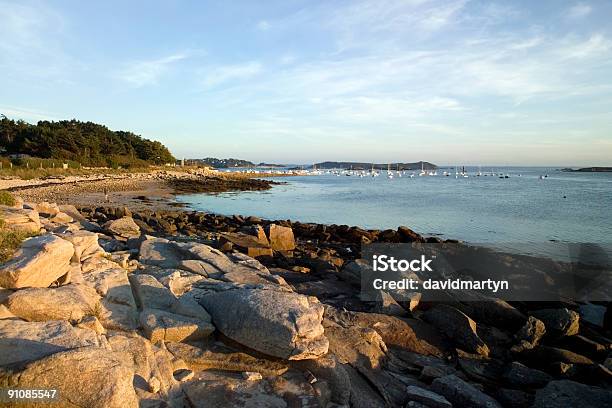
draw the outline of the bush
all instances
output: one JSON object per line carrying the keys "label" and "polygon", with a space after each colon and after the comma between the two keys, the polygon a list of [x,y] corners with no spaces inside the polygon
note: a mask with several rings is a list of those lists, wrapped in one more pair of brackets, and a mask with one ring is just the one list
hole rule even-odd
{"label": "bush", "polygon": [[19,248],[24,239],[25,239],[32,235],[21,231],[17,231],[4,227],[0,227],[0,263],[3,263],[10,259],[18,248]]}
{"label": "bush", "polygon": [[12,194],[7,191],[0,191],[0,205],[13,206],[14,206],[16,202],[15,199]]}

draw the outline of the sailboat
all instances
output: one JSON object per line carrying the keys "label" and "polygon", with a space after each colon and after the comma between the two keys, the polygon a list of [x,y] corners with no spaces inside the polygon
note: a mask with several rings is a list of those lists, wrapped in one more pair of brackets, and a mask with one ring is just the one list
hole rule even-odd
{"label": "sailboat", "polygon": [[421,173],[420,171],[419,176],[424,176],[428,174],[424,171],[424,164],[422,160],[421,162]]}
{"label": "sailboat", "polygon": [[393,173],[390,170],[390,164],[388,164],[387,174],[387,178],[390,179],[394,178],[393,177]]}

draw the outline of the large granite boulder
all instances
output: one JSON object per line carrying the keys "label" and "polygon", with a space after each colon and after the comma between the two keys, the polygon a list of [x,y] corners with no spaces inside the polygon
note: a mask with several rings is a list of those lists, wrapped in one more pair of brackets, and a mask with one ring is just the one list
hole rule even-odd
{"label": "large granite boulder", "polygon": [[25,240],[13,258],[0,266],[0,286],[7,288],[42,287],[48,287],[68,272],[71,259],[74,253],[74,248],[71,243],[54,235],[46,234]]}
{"label": "large granite boulder", "polygon": [[244,345],[268,355],[293,360],[310,359],[319,357],[327,353],[329,344],[321,324],[324,310],[323,306],[314,298],[286,291],[279,291],[270,289],[238,288],[220,291],[208,291],[198,295],[198,300],[210,314],[217,329],[226,336]]}
{"label": "large granite boulder", "polygon": [[[5,369],[0,371],[0,383],[6,384],[14,388],[45,389],[58,389],[58,397],[57,404],[62,407],[115,408],[138,408],[138,401],[132,384],[134,379],[134,369],[124,353],[118,353],[96,347],[86,347],[79,349],[60,352],[36,361],[27,364],[23,369],[16,372]],[[28,401],[18,405],[22,407],[37,407],[41,403],[33,401]]]}
{"label": "large granite boulder", "polygon": [[19,320],[0,320],[0,366],[5,366],[10,364],[35,360],[61,351],[88,346],[101,346],[101,338],[92,330],[73,327],[67,321],[26,322]]}
{"label": "large granite boulder", "polygon": [[17,291],[9,296],[7,302],[7,306],[12,313],[21,318],[28,321],[37,321],[58,320],[77,321],[87,315],[102,315],[103,313],[100,303],[100,297],[94,289],[87,285],[79,284],[71,284],[55,288],[28,288]]}
{"label": "large granite boulder", "polygon": [[38,212],[32,209],[26,209],[4,206],[0,206],[0,217],[3,221],[5,226],[12,229],[29,233],[35,233],[39,232],[41,228],[41,224]]}

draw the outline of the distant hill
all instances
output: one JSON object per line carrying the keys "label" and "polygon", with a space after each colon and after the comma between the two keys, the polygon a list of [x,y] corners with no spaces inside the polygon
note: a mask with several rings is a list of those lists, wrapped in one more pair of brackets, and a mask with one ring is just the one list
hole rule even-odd
{"label": "distant hill", "polygon": [[190,159],[186,161],[191,164],[206,166],[217,168],[247,167],[255,167],[255,164],[249,161],[238,159],[231,158],[227,159],[221,159],[209,157],[208,158],[198,159]]}
{"label": "distant hill", "polygon": [[[330,169],[334,168],[345,169],[364,170],[368,170],[372,168],[380,170],[385,170],[389,167],[393,170],[421,170],[421,163],[424,170],[433,170],[437,168],[436,165],[429,162],[422,162],[422,161],[411,163],[376,163],[350,162],[339,162],[325,161],[327,162],[317,163],[315,165],[317,169]],[[308,167],[312,168],[313,166]]]}
{"label": "distant hill", "polygon": [[102,125],[90,122],[81,122],[76,120],[52,121],[39,121],[36,126],[20,120],[15,121],[0,115],[0,149],[4,155],[26,155],[47,159],[70,160],[75,161],[87,166],[127,167],[154,164],[174,163],[175,159],[170,152],[162,143],[146,139],[128,131],[113,131]]}

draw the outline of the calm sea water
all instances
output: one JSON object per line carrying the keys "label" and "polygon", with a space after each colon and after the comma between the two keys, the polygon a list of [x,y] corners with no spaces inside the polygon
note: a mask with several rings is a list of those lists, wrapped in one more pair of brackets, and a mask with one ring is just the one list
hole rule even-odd
{"label": "calm sea water", "polygon": [[[386,229],[405,225],[422,234],[457,239],[476,244],[485,244],[512,251],[556,256],[550,242],[599,243],[609,247],[612,240],[612,173],[569,173],[547,168],[496,168],[495,172],[508,174],[511,178],[501,179],[495,176],[474,176],[478,169],[469,168],[470,178],[454,178],[441,176],[407,177],[388,179],[383,171],[380,177],[338,176],[331,174],[282,178],[276,180],[288,183],[263,192],[226,193],[215,195],[198,194],[182,196],[178,199],[194,209],[228,215],[234,214],[253,215],[270,219],[288,219],[306,222],[355,225],[367,228]],[[548,174],[542,181],[538,176]]]}

